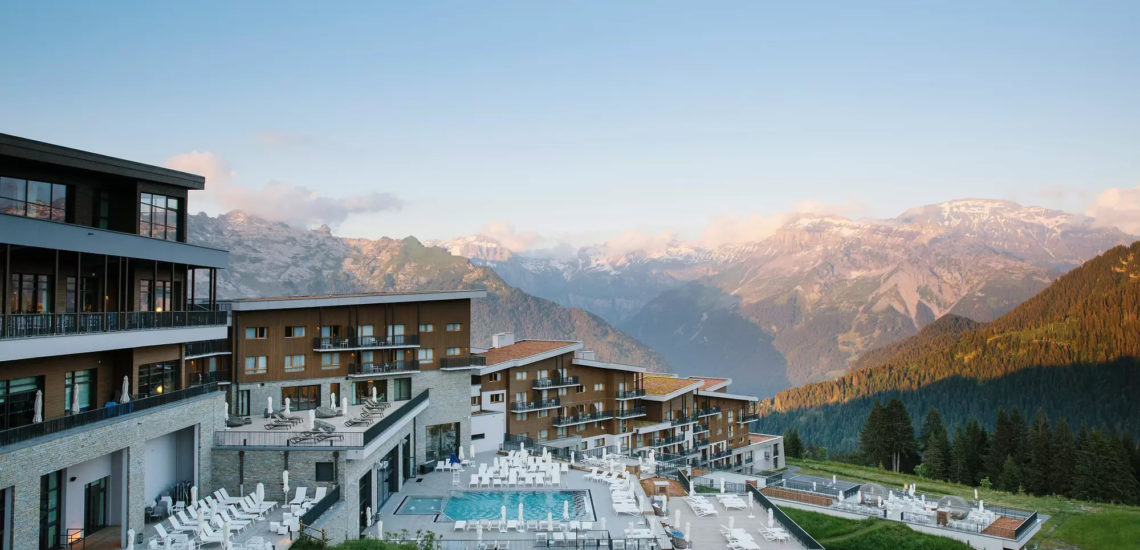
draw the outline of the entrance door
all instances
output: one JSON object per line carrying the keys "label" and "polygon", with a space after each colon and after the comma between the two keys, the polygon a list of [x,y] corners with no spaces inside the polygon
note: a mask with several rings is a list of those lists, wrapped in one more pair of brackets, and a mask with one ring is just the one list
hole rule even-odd
{"label": "entrance door", "polygon": [[370,471],[359,479],[359,531],[363,532],[367,525],[368,518],[367,513],[368,509],[372,506],[372,472]]}
{"label": "entrance door", "polygon": [[109,477],[105,477],[85,485],[84,502],[84,527],[86,536],[107,526],[107,509]]}

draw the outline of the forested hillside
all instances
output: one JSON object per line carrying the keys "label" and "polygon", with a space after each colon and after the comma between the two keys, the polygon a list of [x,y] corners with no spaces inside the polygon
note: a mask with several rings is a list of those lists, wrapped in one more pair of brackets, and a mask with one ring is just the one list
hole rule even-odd
{"label": "forested hillside", "polygon": [[1140,242],[1112,249],[1058,279],[1052,286],[991,323],[963,331],[960,335],[945,342],[953,327],[942,327],[943,335],[920,334],[898,344],[878,363],[833,381],[810,384],[782,392],[764,403],[760,430],[778,433],[791,426],[798,427],[806,442],[849,451],[855,448],[859,423],[866,419],[873,400],[898,396],[915,416],[934,406],[952,426],[971,418],[993,419],[999,406],[1031,411],[1042,408],[1053,418],[1065,418],[1075,427],[1080,425],[1118,427],[1140,433],[1140,418],[1130,397],[1140,394],[1137,359],[1140,355]]}

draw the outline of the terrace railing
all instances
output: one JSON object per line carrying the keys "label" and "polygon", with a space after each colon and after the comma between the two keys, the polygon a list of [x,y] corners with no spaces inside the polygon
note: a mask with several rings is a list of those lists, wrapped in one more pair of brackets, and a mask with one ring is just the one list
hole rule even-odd
{"label": "terrace railing", "polygon": [[302,514],[300,518],[301,524],[310,526],[316,522],[320,517],[324,513],[336,503],[340,500],[340,488],[337,484],[328,489],[322,500],[313,503],[311,508]]}
{"label": "terrace railing", "polygon": [[188,374],[188,380],[191,385],[196,385],[212,383],[217,383],[232,382],[231,371],[229,368],[220,368],[214,371],[204,372],[192,372]]}
{"label": "terrace railing", "polygon": [[164,405],[215,392],[218,388],[216,383],[206,383],[149,397],[139,398],[124,404],[116,404],[87,411],[48,419],[43,422],[30,424],[0,431],[0,446],[8,445],[37,437],[93,425],[103,421],[111,420]]}
{"label": "terrace railing", "polygon": [[640,406],[638,407],[631,407],[617,410],[617,418],[625,419],[643,416],[648,412],[645,406]]}
{"label": "terrace railing", "polygon": [[483,356],[470,355],[468,356],[457,356],[443,357],[439,359],[440,368],[457,368],[473,366],[485,366],[487,357]]}
{"label": "terrace railing", "polygon": [[696,416],[687,416],[681,415],[673,418],[671,422],[673,426],[676,426],[686,424],[694,423],[698,420]]}
{"label": "terrace railing", "polygon": [[228,322],[228,312],[220,310],[199,311],[129,312],[105,312],[18,314],[0,315],[0,338],[9,339],[50,336],[75,335],[170,328],[181,328],[219,326],[225,326]]}
{"label": "terrace railing", "polygon": [[707,424],[698,424],[694,427],[693,432],[694,434],[705,433],[709,432],[711,430]]}
{"label": "terrace railing", "polygon": [[686,438],[679,436],[670,436],[672,437],[658,438],[652,438],[647,441],[647,447],[662,447],[682,443]]}
{"label": "terrace railing", "polygon": [[759,413],[746,413],[738,416],[737,423],[741,423],[739,424],[754,422],[759,420]]}
{"label": "terrace railing", "polygon": [[533,389],[545,389],[561,387],[575,386],[579,385],[579,376],[568,376],[566,377],[559,377],[539,379],[535,380],[533,384]]}
{"label": "terrace railing", "polygon": [[780,523],[789,533],[793,537],[807,550],[824,550],[824,547],[783,512],[779,507],[775,505],[755,486],[751,485],[747,485],[746,490],[759,502],[762,507],[772,510],[774,519]]}
{"label": "terrace railing", "polygon": [[349,365],[349,374],[356,376],[376,375],[387,374],[395,374],[409,372],[418,372],[420,368],[419,362],[415,360],[403,360],[399,361],[379,362],[355,362]]}
{"label": "terrace railing", "polygon": [[696,417],[700,418],[717,415],[721,413],[721,406],[715,406],[713,407],[701,408],[697,410]]}
{"label": "terrace railing", "polygon": [[584,413],[576,415],[560,416],[553,417],[553,425],[557,427],[561,427],[597,421],[609,420],[615,417],[614,411],[601,411],[590,413]]}
{"label": "terrace railing", "polygon": [[631,389],[629,390],[618,390],[615,394],[615,398],[620,400],[625,399],[631,399],[644,397],[646,395],[646,391],[643,389]]}
{"label": "terrace railing", "polygon": [[185,359],[191,359],[204,356],[227,354],[232,353],[229,339],[220,339],[214,340],[185,343]]}
{"label": "terrace railing", "polygon": [[418,335],[398,335],[385,338],[372,336],[356,337],[317,337],[313,339],[313,351],[345,350],[358,349],[369,349],[393,347],[414,347],[418,345]]}
{"label": "terrace railing", "polygon": [[552,398],[552,399],[529,401],[523,402],[521,401],[511,402],[511,412],[521,412],[534,411],[538,410],[556,408],[560,406],[560,398]]}

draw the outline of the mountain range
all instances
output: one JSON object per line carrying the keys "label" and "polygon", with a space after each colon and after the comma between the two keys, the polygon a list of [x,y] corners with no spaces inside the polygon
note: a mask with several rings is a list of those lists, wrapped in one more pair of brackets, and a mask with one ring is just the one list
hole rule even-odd
{"label": "mountain range", "polygon": [[654,370],[664,370],[666,363],[656,352],[608,324],[602,318],[581,309],[561,306],[549,300],[532,296],[504,282],[495,272],[439,248],[426,246],[414,238],[351,239],[334,236],[328,228],[299,229],[235,211],[215,217],[199,214],[190,217],[188,241],[229,250],[229,267],[219,276],[219,296],[223,298],[304,295],[352,292],[387,291],[487,289],[488,297],[472,302],[472,338],[474,346],[489,347],[494,332],[513,331],[518,338],[546,338],[581,340],[601,358],[646,366]]}
{"label": "mountain range", "polygon": [[1098,227],[1091,218],[1002,200],[965,199],[914,208],[887,220],[854,220],[836,216],[801,215],[792,218],[763,240],[708,247],[676,241],[661,249],[614,252],[604,246],[583,247],[570,256],[555,257],[511,251],[494,239],[478,236],[431,243],[495,271],[507,284],[566,306],[589,310],[660,353],[673,368],[684,370],[708,369],[717,375],[733,377],[740,390],[767,396],[790,386],[838,377],[857,367],[860,354],[917,334],[920,329],[948,313],[982,323],[993,320],[1045,288],[1061,274],[1113,246],[1133,240],[1118,229]]}

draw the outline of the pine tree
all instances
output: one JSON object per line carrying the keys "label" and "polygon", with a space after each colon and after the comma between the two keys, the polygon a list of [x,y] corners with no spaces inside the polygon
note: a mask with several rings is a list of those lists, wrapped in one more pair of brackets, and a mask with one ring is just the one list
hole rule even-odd
{"label": "pine tree", "polygon": [[885,409],[877,399],[873,405],[860,436],[860,452],[867,464],[878,467],[884,467],[888,463],[889,453],[886,430]]}
{"label": "pine tree", "polygon": [[886,422],[887,446],[888,456],[893,472],[911,472],[917,462],[917,446],[913,426],[909,415],[903,402],[897,398],[892,398],[885,407],[884,416]]}
{"label": "pine tree", "polygon": [[1031,494],[1044,495],[1051,493],[1052,466],[1054,449],[1053,440],[1053,432],[1044,411],[1039,408],[1028,438],[1027,460],[1023,469],[1025,487]]}
{"label": "pine tree", "polygon": [[986,461],[986,473],[992,480],[996,480],[1002,472],[1006,457],[1015,456],[1017,449],[1017,430],[1003,409],[999,409],[991,442],[991,446]]}
{"label": "pine tree", "polygon": [[922,451],[923,474],[933,479],[945,480],[949,476],[951,456],[952,452],[948,437],[947,431],[937,410],[931,408],[925,417],[921,435],[919,441],[919,445]]}
{"label": "pine tree", "polygon": [[990,439],[987,433],[976,420],[971,418],[967,422],[965,431],[967,447],[967,470],[969,476],[968,485],[977,485],[985,474],[985,458],[990,452]]}
{"label": "pine tree", "polygon": [[786,457],[795,458],[803,458],[803,444],[797,429],[793,428],[784,433],[784,448]]}
{"label": "pine tree", "polygon": [[1029,428],[1025,418],[1017,407],[1014,407],[1009,416],[1009,422],[1013,432],[1013,448],[1011,454],[1015,459],[1022,468],[1029,458],[1028,440]]}
{"label": "pine tree", "polygon": [[958,427],[955,431],[953,442],[950,455],[950,466],[949,479],[954,482],[967,485],[974,485],[975,483],[970,474],[969,467],[969,443],[966,435],[962,428]]}
{"label": "pine tree", "polygon": [[1022,483],[1022,471],[1016,459],[1012,456],[1007,456],[995,485],[998,489],[1016,493],[1020,490]]}
{"label": "pine tree", "polygon": [[1052,460],[1050,472],[1050,479],[1051,493],[1066,496],[1071,496],[1073,479],[1075,472],[1075,465],[1077,452],[1073,434],[1066,420],[1062,418],[1057,423],[1052,435]]}

